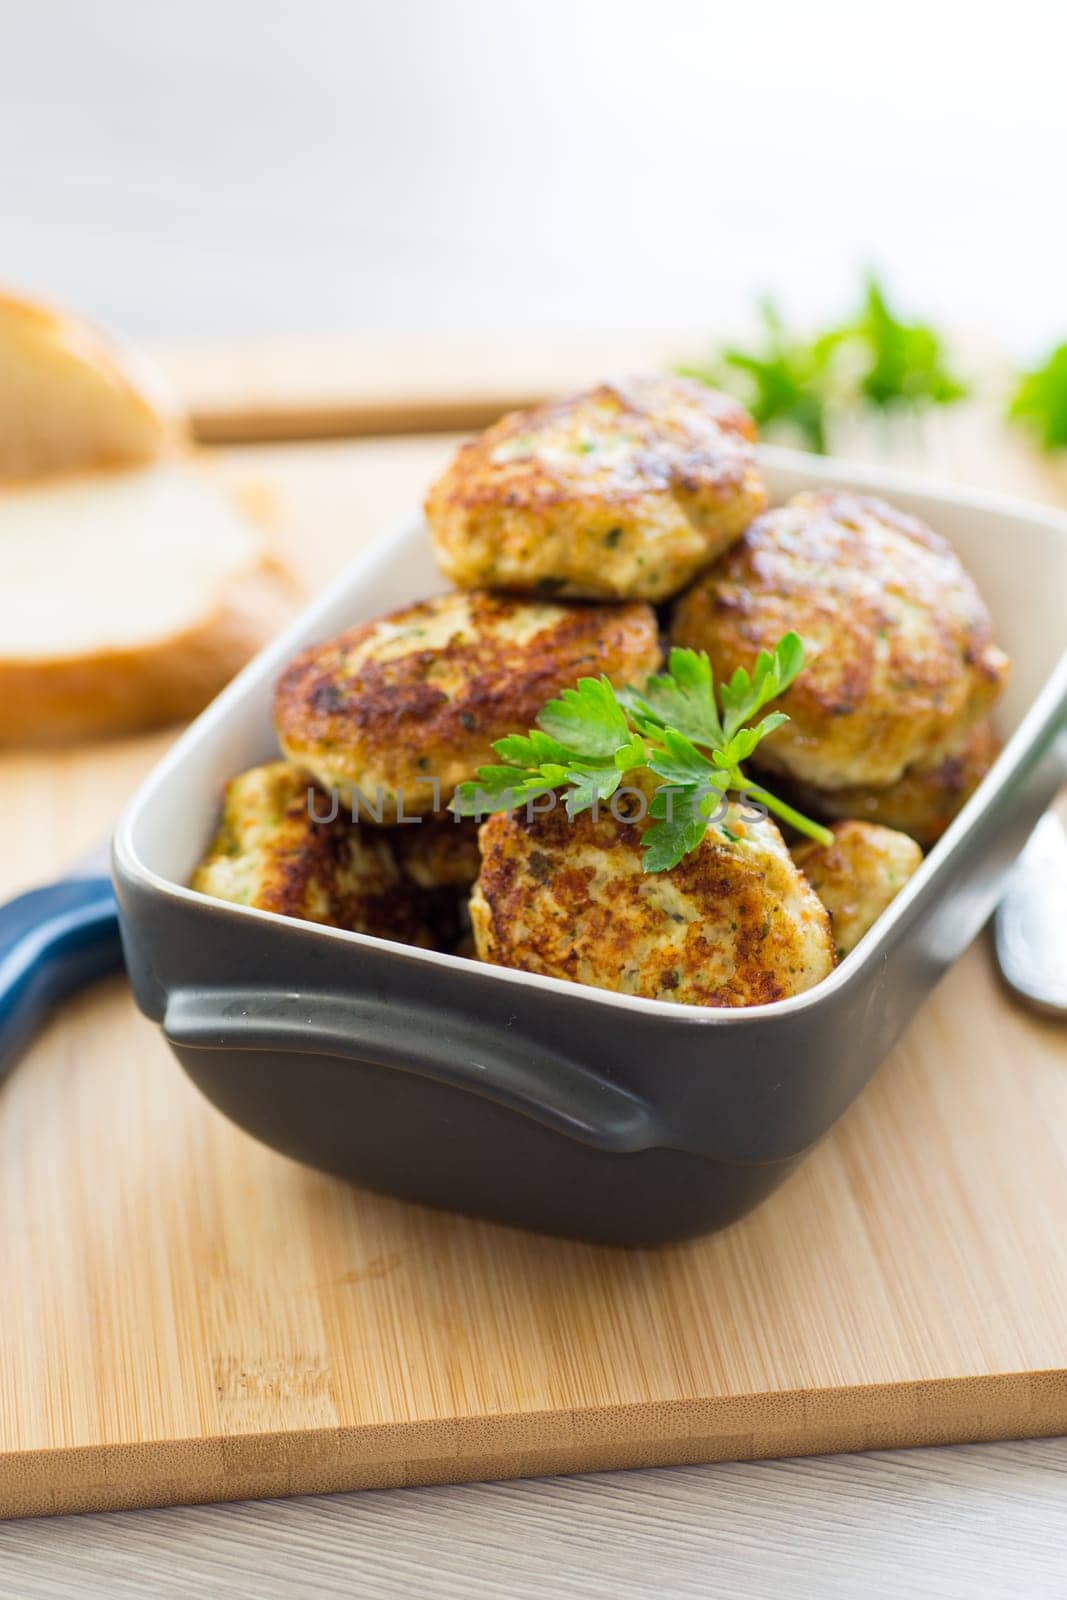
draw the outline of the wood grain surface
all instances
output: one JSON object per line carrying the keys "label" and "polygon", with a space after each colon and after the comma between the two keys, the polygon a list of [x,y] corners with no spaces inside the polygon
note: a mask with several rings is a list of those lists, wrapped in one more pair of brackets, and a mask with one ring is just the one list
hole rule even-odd
{"label": "wood grain surface", "polygon": [[[188,1084],[117,980],[69,1005],[0,1093],[0,1284],[0,1509],[14,1515],[539,1473],[1046,1434],[1067,1430],[1067,1035],[1013,1008],[998,990],[983,941],[950,974],[870,1088],[794,1178],[751,1218],[715,1238],[658,1252],[614,1252],[539,1238],[387,1201],[295,1166],[231,1127]],[[418,441],[247,451],[226,465],[236,480],[270,485],[283,542],[309,585],[323,581],[375,529],[412,502],[448,444]],[[13,891],[67,861],[102,833],[165,737],[0,762],[1,887]]]}
{"label": "wood grain surface", "polygon": [[0,1523],[0,1594],[10,1600],[231,1600],[501,1600],[783,1600],[1051,1600],[1062,1600],[1067,1581],[1063,1530],[1067,1505],[1067,1440],[1011,1443],[476,1484],[127,1512]]}
{"label": "wood grain surface", "polygon": [[508,409],[595,382],[606,374],[671,365],[707,347],[706,334],[621,331],[595,334],[489,333],[473,331],[463,333],[427,332],[417,336],[366,332],[329,337],[282,337],[227,341],[158,341],[148,351],[186,407],[195,436],[205,445],[446,431],[485,426]]}

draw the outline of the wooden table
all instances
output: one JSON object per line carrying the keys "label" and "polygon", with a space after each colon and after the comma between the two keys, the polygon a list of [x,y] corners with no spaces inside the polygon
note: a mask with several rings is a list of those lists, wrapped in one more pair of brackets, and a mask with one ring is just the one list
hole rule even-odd
{"label": "wooden table", "polygon": [[0,1525],[0,1594],[14,1600],[338,1600],[691,1600],[1011,1600],[1061,1600],[1065,1590],[1064,1525],[1067,1518],[1067,1446],[1061,1440],[991,1445],[379,1492],[317,1498],[94,1515]]}
{"label": "wooden table", "polygon": [[[1008,1593],[1023,1561],[1027,1595],[1060,1593],[1066,1572],[1060,1529],[1067,1515],[1067,1448],[1056,1442],[639,1473],[607,1477],[476,1486],[16,1523],[0,1526],[0,1589],[22,1597],[129,1593],[267,1595],[348,1593],[399,1594],[779,1594],[787,1581],[818,1594],[913,1594],[917,1567],[924,1571],[924,1593],[947,1596]],[[40,811],[2,863],[3,889],[26,885],[94,841],[109,823],[120,798],[167,740],[163,735],[112,750],[105,782],[90,751],[54,756],[55,793],[77,793],[60,831],[56,811]],[[360,444],[362,507],[370,521],[386,521],[410,503],[412,482],[422,481],[448,448],[444,440],[388,440]],[[295,490],[308,472],[328,491],[329,467],[341,448],[322,444],[287,454],[285,472]],[[294,544],[305,581],[312,586],[326,579],[337,555],[304,537]],[[242,479],[264,458],[242,451],[229,466]],[[69,1050],[71,1037],[57,1027],[37,1050]],[[4,773],[8,798],[19,794],[19,758]],[[897,1540],[909,1547],[902,1564]]]}

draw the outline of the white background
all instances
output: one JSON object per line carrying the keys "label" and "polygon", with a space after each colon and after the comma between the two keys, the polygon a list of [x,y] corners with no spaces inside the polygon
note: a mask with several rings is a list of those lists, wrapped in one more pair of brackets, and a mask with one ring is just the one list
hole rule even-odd
{"label": "white background", "polygon": [[185,0],[173,6],[122,0],[0,0],[0,278],[71,301],[133,334],[216,334],[373,328],[664,325],[725,329],[746,319],[759,288],[774,287],[804,320],[844,310],[864,261],[880,265],[906,306],[1000,340],[1022,357],[1067,334],[1067,114],[1067,7],[1027,0],[996,8],[973,3],[633,0]]}

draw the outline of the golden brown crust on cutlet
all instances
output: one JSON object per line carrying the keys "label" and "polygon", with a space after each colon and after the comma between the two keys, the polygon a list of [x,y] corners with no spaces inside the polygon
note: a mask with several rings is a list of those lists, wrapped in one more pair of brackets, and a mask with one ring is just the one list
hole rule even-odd
{"label": "golden brown crust on cutlet", "polygon": [[802,494],[755,520],[741,541],[678,602],[670,631],[674,643],[708,651],[718,678],[726,678],[792,629],[805,640],[806,667],[779,703],[792,720],[763,743],[753,761],[826,790],[857,785],[883,787],[896,782],[911,766],[934,764],[971,725],[985,717],[1002,690],[1008,671],[1007,657],[994,645],[990,614],[950,545],[918,520],[873,499],[834,490]]}
{"label": "golden brown crust on cutlet", "polygon": [[399,864],[412,881],[424,889],[446,888],[469,889],[478,877],[480,866],[477,820],[456,818],[450,811],[421,818],[418,822],[395,827],[389,835]]}
{"label": "golden brown crust on cutlet", "polygon": [[984,719],[965,731],[961,748],[937,760],[934,765],[909,768],[897,782],[883,789],[856,785],[836,790],[822,790],[810,785],[789,783],[788,796],[806,814],[828,820],[856,818],[906,833],[926,849],[936,843],[994,763],[1001,746],[990,719]]}
{"label": "golden brown crust on cutlet", "polygon": [[636,603],[615,607],[524,602],[508,597],[471,592],[446,594],[406,608],[307,650],[282,674],[275,696],[275,723],[285,753],[345,797],[358,789],[371,802],[382,791],[385,821],[395,821],[400,793],[408,817],[444,808],[459,782],[475,778],[478,766],[494,763],[493,742],[512,732],[525,732],[547,700],[580,678],[604,673],[617,682],[645,679],[660,660],[657,618],[649,606]]}
{"label": "golden brown crust on cutlet", "polygon": [[676,592],[733,541],[766,501],[752,446],[756,428],[740,404],[695,380],[661,375],[603,384],[581,394],[509,414],[461,450],[427,497],[426,508],[441,569],[459,585],[584,598],[660,600]]}
{"label": "golden brown crust on cutlet", "polygon": [[571,821],[562,807],[529,820],[524,811],[490,816],[481,830],[482,868],[470,905],[479,958],[493,963],[643,997],[707,1006],[744,1006],[771,1002],[807,988],[829,974],[834,964],[827,914],[793,864],[777,829],[767,820],[746,820],[742,807],[732,807],[728,823],[733,839],[712,828],[701,847],[669,872],[648,874],[642,868],[641,839],[648,821],[617,821],[604,807],[597,819],[587,812]]}
{"label": "golden brown crust on cutlet", "polygon": [[330,820],[330,798],[316,791],[308,775],[281,761],[242,773],[226,786],[218,833],[192,879],[192,887],[214,897],[303,920],[432,948],[446,946],[456,937],[457,921],[451,896],[419,889],[399,869],[388,833],[353,825],[342,809]]}
{"label": "golden brown crust on cutlet", "polygon": [[839,958],[849,954],[871,928],[922,863],[922,852],[918,844],[904,833],[860,820],[845,820],[833,824],[833,844],[826,846],[808,840],[793,849],[793,858],[828,911]]}

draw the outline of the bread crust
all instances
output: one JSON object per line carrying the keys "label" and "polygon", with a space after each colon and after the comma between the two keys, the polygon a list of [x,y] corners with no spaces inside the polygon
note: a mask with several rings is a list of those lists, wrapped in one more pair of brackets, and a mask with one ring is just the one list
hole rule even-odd
{"label": "bread crust", "polygon": [[100,468],[138,465],[180,452],[189,442],[180,410],[160,379],[147,366],[83,320],[44,304],[0,293],[0,363],[5,375],[0,395],[0,480],[15,480]]}

